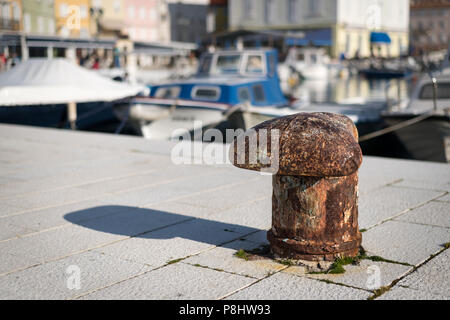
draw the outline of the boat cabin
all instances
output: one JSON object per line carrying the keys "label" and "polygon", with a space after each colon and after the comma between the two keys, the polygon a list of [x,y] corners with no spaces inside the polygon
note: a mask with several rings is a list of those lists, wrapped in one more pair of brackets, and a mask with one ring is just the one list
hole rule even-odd
{"label": "boat cabin", "polygon": [[288,53],[286,57],[285,63],[289,65],[297,65],[297,64],[310,66],[317,65],[323,65],[329,62],[327,58],[328,58],[326,52],[323,48],[309,47],[304,48],[290,48]]}
{"label": "boat cabin", "polygon": [[151,87],[150,97],[159,99],[184,100],[232,105],[243,103],[249,103],[256,106],[280,106],[288,104],[280,88],[277,70],[277,50],[263,49],[259,50],[229,51],[221,51],[205,54],[201,57],[197,74],[193,77],[188,79],[175,81]]}

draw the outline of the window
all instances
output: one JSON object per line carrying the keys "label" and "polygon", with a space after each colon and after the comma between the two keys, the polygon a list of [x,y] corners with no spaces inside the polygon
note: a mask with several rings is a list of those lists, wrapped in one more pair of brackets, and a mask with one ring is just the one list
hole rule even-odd
{"label": "window", "polygon": [[20,20],[21,16],[21,10],[18,4],[17,3],[13,3],[13,19],[16,20]]}
{"label": "window", "polygon": [[161,87],[157,89],[154,95],[154,97],[158,98],[169,99],[174,99],[178,98],[181,91],[181,87],[177,86],[174,86],[170,87]]}
{"label": "window", "polygon": [[135,10],[134,6],[130,6],[128,9],[128,16],[130,19],[134,19],[135,17]]}
{"label": "window", "polygon": [[82,19],[86,19],[88,16],[88,11],[86,6],[85,5],[81,5],[80,8],[80,16]]}
{"label": "window", "polygon": [[[438,83],[437,88],[437,99],[450,99],[450,83]],[[433,99],[433,85],[431,84],[426,84],[428,85],[424,85],[420,93],[419,98],[419,99],[424,100],[428,100]]]}
{"label": "window", "polygon": [[150,19],[154,21],[158,20],[157,19],[157,12],[153,7],[151,10],[150,8],[149,15]]}
{"label": "window", "polygon": [[31,17],[29,13],[25,13],[27,14],[24,14],[24,22],[23,20],[24,27],[24,31],[26,32],[30,32],[31,30]]}
{"label": "window", "polygon": [[192,91],[192,97],[195,99],[206,100],[215,101],[219,99],[220,93],[220,88],[218,87],[195,87]]}
{"label": "window", "polygon": [[144,7],[140,7],[139,12],[139,18],[142,20],[146,19],[146,8]]}
{"label": "window", "polygon": [[318,16],[320,13],[320,0],[309,0],[309,14],[312,16]]}
{"label": "window", "polygon": [[250,101],[250,93],[248,88],[246,87],[240,87],[238,90],[238,98],[240,102]]}
{"label": "window", "polygon": [[239,55],[222,55],[218,57],[217,61],[216,68],[219,74],[232,73],[238,73],[239,71],[241,56]]}
{"label": "window", "polygon": [[203,58],[200,62],[199,73],[209,73],[211,65],[212,60],[212,56],[210,55],[204,57]]}
{"label": "window", "polygon": [[44,34],[44,18],[40,16],[37,19],[38,33],[42,34],[43,32]]}
{"label": "window", "polygon": [[55,23],[53,19],[51,18],[49,18],[48,21],[48,33],[50,34],[54,34],[55,30]]}
{"label": "window", "polygon": [[298,2],[298,0],[288,0],[288,21],[292,23],[296,22],[297,20]]}
{"label": "window", "polygon": [[101,8],[102,6],[102,0],[93,0],[93,2],[92,7],[97,8]]}
{"label": "window", "polygon": [[68,5],[66,4],[61,4],[59,8],[60,10],[59,9],[60,13],[60,16],[64,18],[65,17],[67,17],[68,13]]}
{"label": "window", "polygon": [[265,19],[266,23],[271,23],[275,22],[275,16],[276,12],[275,11],[276,9],[275,0],[265,0]]}
{"label": "window", "polygon": [[247,61],[245,71],[247,73],[259,74],[263,74],[264,70],[263,61],[263,59],[261,55],[249,55],[247,59]]}
{"label": "window", "polygon": [[115,0],[114,3],[114,11],[115,13],[119,13],[121,9],[121,4],[120,0]]}
{"label": "window", "polygon": [[264,102],[265,100],[265,95],[264,93],[263,86],[259,84],[258,85],[254,85],[252,88],[253,94],[255,101],[256,102]]}
{"label": "window", "polygon": [[252,4],[252,0],[243,0],[242,3],[243,7],[242,10],[243,14],[243,18],[252,18],[252,11],[253,9]]}
{"label": "window", "polygon": [[[2,18],[6,20],[9,19],[10,19],[10,9],[8,4],[6,3],[2,5],[0,2],[1,10],[2,8],[1,14]],[[3,22],[6,23],[6,21]]]}

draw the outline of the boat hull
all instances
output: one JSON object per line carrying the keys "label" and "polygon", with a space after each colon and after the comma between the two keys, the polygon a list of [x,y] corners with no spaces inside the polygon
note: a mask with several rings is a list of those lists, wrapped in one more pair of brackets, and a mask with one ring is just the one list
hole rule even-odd
{"label": "boat hull", "polygon": [[[3,123],[33,126],[59,128],[69,127],[69,123],[67,121],[67,105],[39,105],[37,106],[0,106],[0,123]],[[77,129],[89,129],[94,128],[100,124],[110,122],[116,120],[110,103],[100,103],[87,103],[77,104],[77,115],[78,119],[76,123]]]}
{"label": "boat hull", "polygon": [[[409,154],[414,159],[419,160],[441,162],[450,162],[449,146],[450,132],[450,117],[443,115],[441,116],[434,116],[413,125],[400,129],[395,132],[397,136]],[[418,116],[416,115],[385,115],[383,117],[386,123],[391,126]]]}
{"label": "boat hull", "polygon": [[401,78],[409,76],[412,72],[404,71],[399,71],[379,70],[372,70],[369,69],[365,70],[361,70],[359,73],[369,79],[388,79]]}

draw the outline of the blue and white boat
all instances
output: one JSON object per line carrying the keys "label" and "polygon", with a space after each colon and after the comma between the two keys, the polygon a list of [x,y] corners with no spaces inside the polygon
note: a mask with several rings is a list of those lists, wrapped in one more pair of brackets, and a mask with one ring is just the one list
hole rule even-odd
{"label": "blue and white boat", "polygon": [[341,105],[337,104],[329,105],[312,104],[300,101],[290,104],[282,93],[277,67],[278,62],[277,51],[273,49],[248,49],[240,51],[219,51],[212,53],[205,53],[200,60],[198,70],[195,76],[187,79],[168,82],[151,87],[150,94],[146,96],[139,96],[133,99],[130,105],[115,106],[116,116],[123,121],[127,120],[141,135],[148,139],[164,140],[172,138],[174,132],[180,133],[179,129],[191,132],[196,130],[209,128],[230,129],[248,129],[264,121],[274,118],[300,112],[322,111],[339,113],[348,115],[356,123],[363,121],[371,121],[379,119],[380,108],[366,108],[366,106]]}
{"label": "blue and white boat", "polygon": [[169,139],[174,130],[179,129],[194,130],[194,124],[201,122],[203,128],[222,126],[235,129],[239,128],[246,129],[264,120],[299,111],[292,108],[286,108],[288,103],[281,90],[277,70],[277,51],[270,49],[259,49],[257,50],[231,51],[222,51],[204,54],[200,60],[197,74],[189,79],[168,82],[151,87],[150,96],[140,96],[134,99],[130,107],[122,106],[116,108],[116,115],[122,119],[128,115],[130,123],[145,137],[151,139]]}

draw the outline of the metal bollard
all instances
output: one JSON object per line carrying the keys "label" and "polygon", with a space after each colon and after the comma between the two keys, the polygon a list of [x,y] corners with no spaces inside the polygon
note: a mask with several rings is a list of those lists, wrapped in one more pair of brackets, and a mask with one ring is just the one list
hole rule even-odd
{"label": "metal bollard", "polygon": [[[250,163],[251,153],[273,155],[278,152],[278,170],[273,176],[272,217],[272,227],[268,232],[267,237],[270,243],[271,250],[275,257],[315,261],[332,261],[337,257],[357,256],[361,242],[361,234],[358,227],[358,170],[362,162],[362,153],[358,143],[358,132],[351,119],[345,116],[331,113],[301,113],[263,122],[250,130],[258,141],[257,150],[251,150],[250,139],[240,137],[236,138],[230,150],[230,158],[233,164],[240,168],[260,171],[268,165],[258,157],[256,163]],[[277,151],[271,146],[264,146],[262,142],[271,139],[262,139],[261,134],[266,132],[270,135],[273,129],[279,130],[279,147]],[[251,138],[252,133],[245,133]]]}

